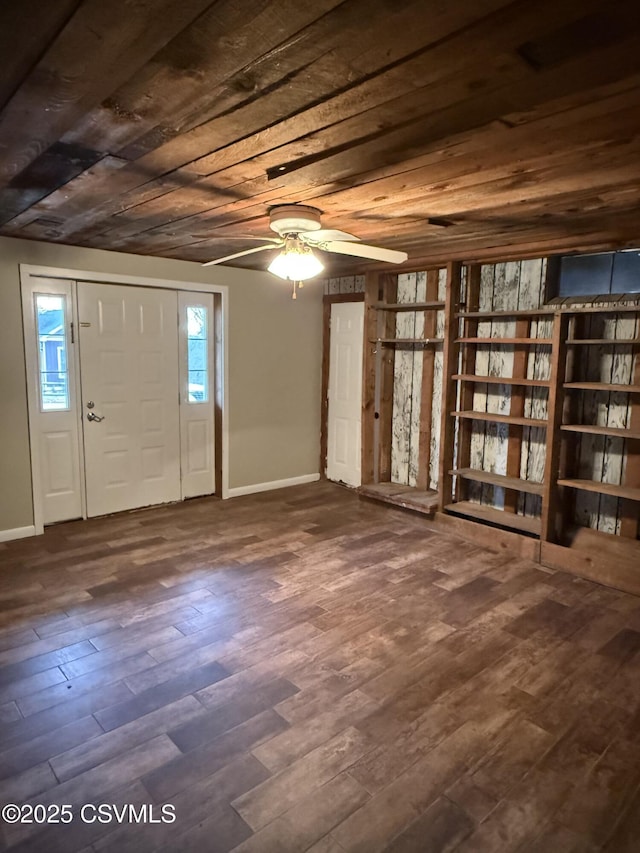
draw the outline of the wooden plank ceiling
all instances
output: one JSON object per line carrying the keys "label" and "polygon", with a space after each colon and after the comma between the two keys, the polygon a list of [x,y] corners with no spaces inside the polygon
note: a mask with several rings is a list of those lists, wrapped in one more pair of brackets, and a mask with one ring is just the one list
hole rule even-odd
{"label": "wooden plank ceiling", "polygon": [[[199,261],[250,248],[259,236],[268,236],[268,209],[273,204],[302,202],[322,209],[324,226],[351,231],[367,242],[409,251],[410,263],[529,255],[545,251],[640,244],[640,5],[636,0],[418,0],[140,0],[25,0],[0,5],[0,44],[4,70],[0,84],[0,234]],[[265,268],[270,252],[236,262],[254,268]],[[330,269],[337,272],[363,267],[341,256]]]}

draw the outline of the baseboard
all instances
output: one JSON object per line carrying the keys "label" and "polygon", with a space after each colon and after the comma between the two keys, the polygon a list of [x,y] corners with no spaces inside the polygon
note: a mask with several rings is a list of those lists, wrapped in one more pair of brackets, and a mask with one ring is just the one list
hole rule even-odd
{"label": "baseboard", "polygon": [[23,527],[11,529],[0,530],[0,542],[4,542],[14,540],[30,537],[36,535],[36,529],[34,525]]}
{"label": "baseboard", "polygon": [[294,486],[318,481],[320,478],[320,473],[315,473],[279,480],[248,485],[240,487],[230,488],[226,494],[229,498]]}

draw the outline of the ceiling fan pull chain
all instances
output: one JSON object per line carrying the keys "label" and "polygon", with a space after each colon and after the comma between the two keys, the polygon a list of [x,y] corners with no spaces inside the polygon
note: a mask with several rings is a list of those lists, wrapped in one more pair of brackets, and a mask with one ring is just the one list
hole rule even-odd
{"label": "ceiling fan pull chain", "polygon": [[296,282],[294,279],[293,284],[292,300],[293,299],[297,299],[296,288]]}

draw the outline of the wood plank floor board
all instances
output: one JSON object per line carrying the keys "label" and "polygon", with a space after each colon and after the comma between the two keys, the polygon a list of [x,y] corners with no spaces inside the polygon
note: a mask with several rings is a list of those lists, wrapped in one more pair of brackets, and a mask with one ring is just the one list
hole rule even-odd
{"label": "wood plank floor board", "polygon": [[212,740],[178,757],[143,777],[144,784],[157,803],[168,802],[178,793],[193,784],[205,779],[255,747],[288,728],[287,722],[271,708],[250,718]]}
{"label": "wood plank floor board", "polygon": [[[76,746],[71,745],[65,750],[59,750],[50,760],[50,764],[60,782],[65,781],[157,736],[166,733],[177,725],[183,724],[205,713],[205,709],[197,701],[194,697],[189,695],[161,707],[107,732],[100,726],[96,736],[91,739],[86,738]],[[93,720],[101,713],[97,712]]]}
{"label": "wood plank floor board", "polygon": [[346,769],[372,748],[373,743],[356,729],[349,727],[307,754],[298,761],[292,764],[232,802],[233,806],[252,829],[257,831],[291,808],[300,800],[308,796]]}
{"label": "wood plank floor board", "polygon": [[[228,815],[231,801],[262,782],[268,777],[269,773],[252,755],[245,753],[228,763],[216,772],[194,783],[179,793],[173,794],[170,801],[175,807],[175,812],[179,817],[174,823],[165,825],[159,839],[158,826],[148,824],[138,827],[132,832],[132,827],[125,825],[108,833],[100,845],[93,846],[101,850],[126,850],[132,853],[141,848],[149,850],[164,849],[168,851],[182,849],[178,839],[186,833],[193,831],[199,834],[198,827],[210,820],[204,836],[200,836],[200,849],[206,849],[208,844],[214,851],[216,840],[215,827],[218,821],[227,822],[221,815]],[[251,831],[243,821],[238,825],[241,818],[235,812],[237,819],[233,826],[234,832],[242,835],[241,827],[245,826],[249,835]]]}
{"label": "wood plank floor board", "polygon": [[445,796],[441,796],[415,821],[394,839],[386,849],[388,853],[415,853],[426,850],[442,851],[442,853],[453,850],[474,830],[475,824],[466,812]]}
{"label": "wood plank floor board", "polygon": [[[84,674],[53,685],[18,700],[18,704],[23,715],[27,717],[57,705],[68,703],[71,698],[80,696],[97,688],[107,688],[109,684],[120,681],[126,677],[155,665],[154,659],[146,652],[139,652],[118,661],[117,656],[112,656],[109,662],[103,661],[103,665]],[[103,707],[111,703],[105,694],[107,701]]]}
{"label": "wood plank floor board", "polygon": [[95,713],[95,717],[106,732],[111,731],[185,697],[194,692],[226,678],[229,674],[217,661],[196,668],[190,669],[158,685],[151,687],[120,703],[112,705]]}
{"label": "wood plank floor board", "polygon": [[68,645],[60,649],[40,655],[33,656],[23,661],[10,664],[0,667],[0,687],[7,685],[14,681],[30,676],[95,653],[97,647],[87,640]]}
{"label": "wood plank floor board", "polygon": [[297,692],[297,688],[285,679],[272,677],[267,685],[221,704],[216,704],[210,712],[201,718],[171,731],[169,736],[182,752],[187,752],[218,737],[241,723],[274,706],[280,701]]}
{"label": "wood plank floor board", "polygon": [[347,772],[338,775],[301,800],[283,814],[234,849],[239,853],[296,853],[308,848],[370,800],[369,795]]}
{"label": "wood plank floor board", "polygon": [[[46,806],[56,803],[68,803],[75,809],[79,809],[86,803],[108,802],[108,794],[127,784],[133,782],[149,771],[170,760],[178,754],[178,750],[166,735],[160,735],[140,745],[100,764],[62,783],[51,785],[48,789],[30,797],[27,802]],[[23,840],[35,834],[39,828],[39,823],[12,824],[7,833],[10,843]]]}
{"label": "wood plank floor board", "polygon": [[131,692],[123,682],[118,680],[107,685],[101,685],[75,698],[53,706],[27,717],[22,717],[4,726],[0,731],[0,749],[7,749],[18,745],[27,743],[34,738],[55,730],[84,717],[103,707],[132,696]]}
{"label": "wood plank floor board", "polygon": [[[77,745],[86,746],[93,743],[94,739],[104,732],[94,716],[87,716],[47,733],[11,748],[0,753],[0,778],[4,779],[40,763],[48,760],[54,770],[51,759],[60,754],[65,754]],[[60,774],[56,772],[56,778],[61,779]]]}
{"label": "wood plank floor board", "polygon": [[428,519],[388,506],[361,501],[354,493],[326,481],[227,501],[209,498],[101,519],[57,525],[40,537],[1,544],[0,553],[0,798],[5,802],[175,804],[177,820],[171,824],[5,825],[0,848],[15,853],[230,851],[265,853],[408,853],[505,853],[638,851],[640,772],[640,599],[427,529]]}
{"label": "wood plank floor board", "polygon": [[[10,848],[21,853],[36,853],[45,849],[49,853],[64,853],[69,849],[84,853],[93,853],[94,847],[109,830],[110,825],[98,822],[85,822],[75,819],[69,824],[52,824],[24,838]],[[109,804],[121,808],[126,805],[130,805],[135,809],[151,804],[151,798],[141,783],[138,781],[109,792],[108,797]],[[156,827],[156,845],[161,832],[157,831],[162,827]]]}

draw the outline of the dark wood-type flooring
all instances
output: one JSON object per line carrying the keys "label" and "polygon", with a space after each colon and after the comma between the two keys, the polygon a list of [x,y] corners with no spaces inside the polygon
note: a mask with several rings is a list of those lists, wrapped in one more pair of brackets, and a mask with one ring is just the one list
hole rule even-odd
{"label": "dark wood-type flooring", "polygon": [[[436,532],[420,516],[363,500],[336,485],[321,483],[222,502],[206,499],[98,520],[59,525],[40,537],[0,546],[2,608],[0,638],[0,802],[73,805],[75,817],[71,825],[4,824],[4,846],[12,851],[254,851],[258,853],[421,851],[575,853],[640,850],[640,599]],[[133,804],[174,805],[177,820],[166,824],[82,823],[78,810],[84,803]]]}

